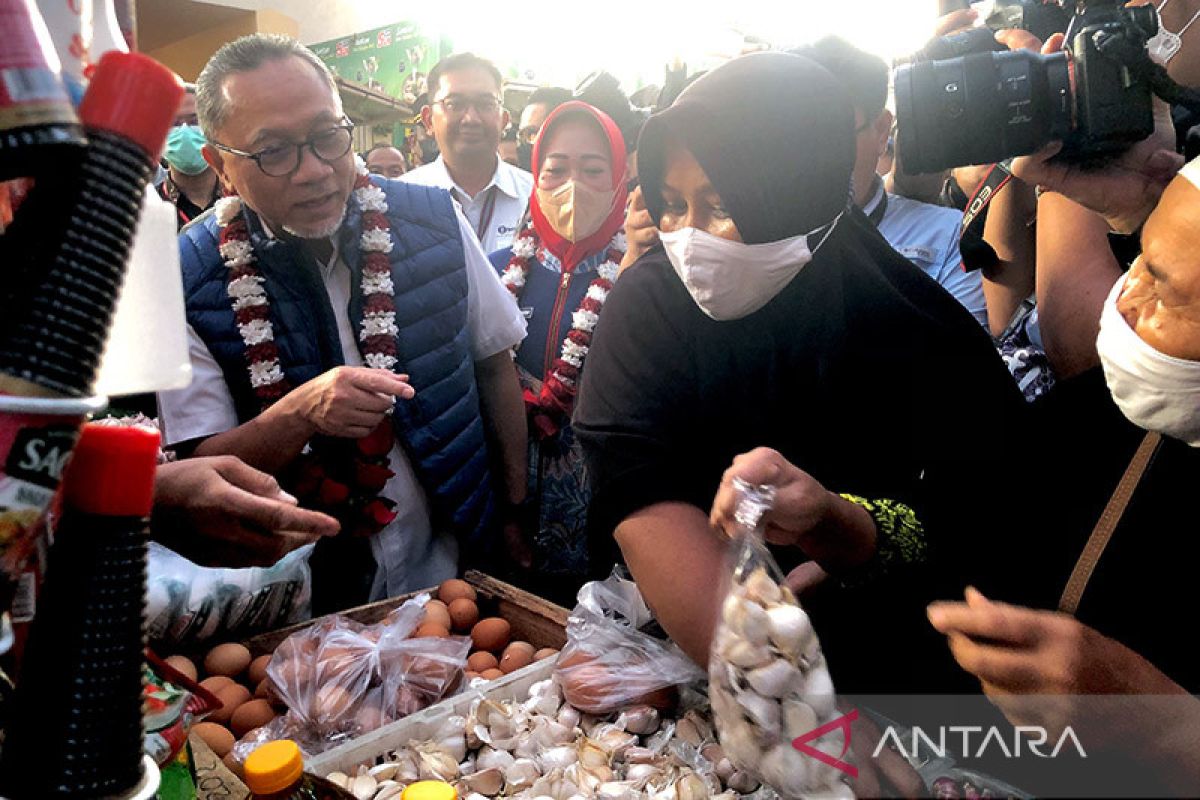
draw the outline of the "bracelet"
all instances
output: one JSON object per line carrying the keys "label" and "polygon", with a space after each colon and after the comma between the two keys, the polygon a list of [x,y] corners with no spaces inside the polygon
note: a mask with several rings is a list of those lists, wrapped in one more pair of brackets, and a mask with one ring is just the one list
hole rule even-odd
{"label": "bracelet", "polygon": [[842,498],[863,508],[872,516],[877,529],[876,551],[869,560],[840,576],[842,585],[848,587],[861,585],[874,580],[900,566],[923,563],[927,556],[927,543],[923,526],[912,508],[900,502],[888,499],[871,500],[855,495],[842,493]]}

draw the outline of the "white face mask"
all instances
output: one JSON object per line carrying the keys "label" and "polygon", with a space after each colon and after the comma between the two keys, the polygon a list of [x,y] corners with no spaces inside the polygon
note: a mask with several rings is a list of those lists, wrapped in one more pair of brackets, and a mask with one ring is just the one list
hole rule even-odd
{"label": "white face mask", "polygon": [[671,232],[662,232],[659,237],[677,274],[700,309],[714,320],[725,321],[742,318],[762,308],[781,291],[811,260],[813,255],[842,217],[840,213],[832,222],[809,233],[769,243],[749,244],[727,240],[707,232],[690,227]]}
{"label": "white face mask", "polygon": [[1181,440],[1193,447],[1200,447],[1200,362],[1188,361],[1163,354],[1142,340],[1118,311],[1117,300],[1126,283],[1122,277],[1109,294],[1102,311],[1097,347],[1109,390],[1122,413],[1137,426]]}

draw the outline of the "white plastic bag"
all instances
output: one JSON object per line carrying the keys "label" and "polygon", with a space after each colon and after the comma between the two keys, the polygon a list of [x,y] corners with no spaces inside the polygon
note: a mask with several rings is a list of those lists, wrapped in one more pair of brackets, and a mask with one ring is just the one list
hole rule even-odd
{"label": "white plastic bag", "polygon": [[311,574],[308,562],[314,546],[310,544],[292,551],[271,567],[235,569],[201,567],[158,543],[149,543],[147,607],[148,633],[152,642],[179,650],[213,641],[234,641],[308,619],[311,613]]}

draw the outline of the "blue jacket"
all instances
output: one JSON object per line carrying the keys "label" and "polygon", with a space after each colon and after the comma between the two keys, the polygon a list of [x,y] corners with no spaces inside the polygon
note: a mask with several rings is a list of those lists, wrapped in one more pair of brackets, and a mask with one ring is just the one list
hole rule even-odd
{"label": "blue jacket", "polygon": [[[482,544],[493,506],[484,431],[467,326],[468,285],[459,224],[447,191],[373,178],[373,182],[386,192],[394,245],[390,255],[398,327],[396,372],[408,374],[417,397],[396,403],[393,418],[397,436],[432,504],[434,531],[448,527],[471,543]],[[268,238],[254,213],[245,211],[252,242],[271,306],[271,318],[283,368],[290,385],[298,386],[343,362],[334,315],[316,261],[288,240]],[[246,422],[262,411],[248,378],[245,351],[226,290],[227,271],[218,249],[216,216],[209,212],[184,229],[180,240],[187,318],[219,364],[233,398],[240,422]],[[352,273],[349,315],[354,331],[359,330],[363,314],[359,243],[363,216],[353,196],[339,238],[340,252]]]}

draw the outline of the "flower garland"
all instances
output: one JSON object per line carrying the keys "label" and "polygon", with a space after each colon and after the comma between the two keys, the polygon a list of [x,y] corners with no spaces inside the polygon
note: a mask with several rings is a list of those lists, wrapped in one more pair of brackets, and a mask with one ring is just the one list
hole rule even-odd
{"label": "flower garland", "polygon": [[[579,307],[572,315],[572,327],[563,341],[559,356],[544,376],[540,393],[536,396],[526,390],[526,403],[534,431],[543,438],[553,437],[570,419],[578,389],[578,383],[600,313],[619,271],[619,263],[625,251],[624,233],[619,231],[610,242],[604,262],[597,267],[598,276],[589,285]],[[540,241],[531,221],[518,235],[512,246],[512,257],[501,276],[501,282],[519,301],[531,268],[531,261],[539,251]]]}
{"label": "flower garland", "polygon": [[[395,502],[378,494],[393,475],[388,458],[394,439],[390,418],[385,418],[370,435],[353,442],[335,437],[314,437],[308,452],[294,465],[291,486],[303,506],[330,514],[342,522],[342,529],[356,535],[372,535],[396,518]],[[245,351],[250,383],[265,410],[293,389],[283,371],[271,321],[269,300],[264,288],[265,279],[258,270],[240,199],[233,195],[217,201],[215,212],[220,231],[219,248],[229,272],[227,289]],[[360,246],[363,256],[361,287],[365,309],[359,335],[365,366],[392,371],[397,363],[397,325],[389,254],[393,248],[385,193],[370,182],[366,168],[359,162],[353,194],[364,215]]]}

